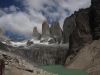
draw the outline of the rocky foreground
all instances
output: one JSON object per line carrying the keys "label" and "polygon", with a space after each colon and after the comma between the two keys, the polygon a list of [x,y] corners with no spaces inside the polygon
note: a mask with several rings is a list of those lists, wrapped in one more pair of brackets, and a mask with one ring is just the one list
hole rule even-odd
{"label": "rocky foreground", "polygon": [[8,52],[0,51],[0,59],[2,57],[5,61],[5,75],[58,75],[56,74],[48,73],[48,72],[41,70],[43,69],[38,69],[36,68],[31,64],[26,61],[20,57],[12,54],[13,53]]}

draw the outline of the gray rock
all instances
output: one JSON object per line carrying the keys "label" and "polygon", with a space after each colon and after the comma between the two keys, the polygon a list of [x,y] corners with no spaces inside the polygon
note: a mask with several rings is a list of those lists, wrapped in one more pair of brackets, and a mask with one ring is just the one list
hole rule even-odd
{"label": "gray rock", "polygon": [[90,10],[91,8],[89,15],[90,19],[90,23],[91,25],[90,24],[91,30],[91,31],[93,34],[93,39],[98,40],[100,37],[100,0],[91,0],[91,5]]}
{"label": "gray rock", "polygon": [[65,56],[67,52],[68,48],[67,45],[33,45],[35,46],[31,48],[27,50],[27,49],[22,50],[24,49],[18,51],[21,51],[21,54],[30,59],[36,62],[37,64],[42,65],[49,65],[60,64],[64,64],[65,59],[66,57]]}
{"label": "gray rock", "polygon": [[51,29],[51,37],[55,40],[56,44],[57,42],[60,43],[62,38],[62,31],[58,22],[56,21],[54,22],[52,22]]}
{"label": "gray rock", "polygon": [[92,35],[90,33],[89,20],[88,14],[89,10],[87,9],[82,9],[77,12],[75,12],[75,20],[77,24],[76,28],[75,28],[70,36],[69,43],[69,48],[71,53],[77,53],[84,45],[85,44],[92,41]]}
{"label": "gray rock", "polygon": [[71,33],[72,33],[74,28],[76,27],[75,16],[73,15],[71,16],[66,18],[64,22],[63,29],[63,43],[68,43],[69,41],[69,37]]}
{"label": "gray rock", "polygon": [[49,25],[47,21],[44,21],[42,25],[42,33],[41,42],[47,42],[50,37],[50,30]]}
{"label": "gray rock", "polygon": [[39,40],[41,37],[41,35],[38,31],[36,25],[33,29],[33,37],[35,40]]}
{"label": "gray rock", "polygon": [[30,46],[34,43],[32,41],[28,40],[27,42],[27,46]]}

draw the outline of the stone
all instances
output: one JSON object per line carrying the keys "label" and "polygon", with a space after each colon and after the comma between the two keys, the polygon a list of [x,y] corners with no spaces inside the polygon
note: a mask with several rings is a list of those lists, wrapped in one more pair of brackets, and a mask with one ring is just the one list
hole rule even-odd
{"label": "stone", "polygon": [[91,0],[91,5],[89,14],[90,18],[90,20],[91,26],[90,24],[91,30],[92,35],[93,33],[93,38],[94,40],[98,40],[100,37],[100,0]]}
{"label": "stone", "polygon": [[75,29],[74,28],[69,38],[69,49],[67,55],[66,53],[67,60],[66,58],[65,66],[68,68],[77,69],[84,70],[89,73],[93,75],[99,75],[100,73],[100,62],[99,64],[100,60],[100,0],[91,0],[91,5],[90,7],[85,9],[81,9],[77,12],[74,13],[75,17],[76,26]]}
{"label": "stone", "polygon": [[64,64],[65,58],[65,56],[68,50],[68,46],[65,44],[66,45],[62,45],[58,44],[60,45],[53,44],[51,45],[33,45],[35,46],[31,48],[27,50],[28,49],[23,49],[25,50],[21,49],[19,50],[24,57],[25,55],[25,57],[30,59],[36,62],[37,64],[42,65],[49,65],[60,64]]}
{"label": "stone", "polygon": [[66,65],[65,63],[66,68],[75,69],[83,70],[92,75],[99,75],[100,73],[100,40],[94,40],[93,42],[89,43],[82,48],[81,49],[77,55],[73,57],[72,55],[73,59],[69,62],[71,63],[67,63],[68,60],[66,60]]}
{"label": "stone", "polygon": [[4,41],[9,44],[10,44],[9,41],[10,41],[9,38],[4,35],[2,29],[0,27],[0,41]]}
{"label": "stone", "polygon": [[75,15],[76,28],[75,28],[69,38],[69,47],[70,53],[75,53],[75,54],[87,43],[92,41],[92,35],[90,33],[89,18],[88,14],[89,10],[87,9],[80,9],[79,11],[74,13]]}
{"label": "stone", "polygon": [[[58,75],[56,74],[52,74],[45,71],[41,69],[39,69],[33,66],[35,65],[31,64],[34,62],[30,63],[29,62],[25,60],[24,61],[25,57],[22,59],[23,58],[19,56],[19,55],[8,52],[2,51],[0,49],[0,56],[1,54],[3,58],[5,63],[6,63],[5,66],[5,70],[4,68],[5,72],[4,70],[4,75]],[[10,59],[9,60],[9,58],[10,58]]]}
{"label": "stone", "polygon": [[41,36],[41,35],[38,31],[36,25],[33,29],[33,38],[36,40],[40,40]]}
{"label": "stone", "polygon": [[51,38],[48,40],[49,44],[55,44],[57,42],[52,38]]}
{"label": "stone", "polygon": [[27,42],[27,46],[32,46],[30,45],[34,44],[32,41],[28,40]]}
{"label": "stone", "polygon": [[66,44],[64,43],[69,43],[69,37],[71,33],[72,33],[74,28],[76,27],[75,17],[76,16],[72,15],[71,16],[66,18],[64,22],[63,29],[63,43]]}
{"label": "stone", "polygon": [[55,23],[53,20],[50,31],[51,32],[51,36],[55,41],[57,43],[61,43],[62,37],[62,29],[60,27],[59,22],[55,21]]}
{"label": "stone", "polygon": [[0,35],[4,35],[2,33],[2,29],[0,27]]}
{"label": "stone", "polygon": [[41,42],[47,42],[50,37],[50,30],[49,25],[47,21],[44,21],[42,25],[42,33]]}

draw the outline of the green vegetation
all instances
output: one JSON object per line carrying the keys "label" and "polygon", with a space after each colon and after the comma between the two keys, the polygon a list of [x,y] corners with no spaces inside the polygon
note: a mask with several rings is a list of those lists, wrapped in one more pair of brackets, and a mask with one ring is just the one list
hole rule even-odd
{"label": "green vegetation", "polygon": [[36,67],[39,68],[54,74],[63,75],[89,75],[91,74],[87,74],[86,72],[80,70],[76,70],[63,68],[63,66],[57,65],[53,65],[51,66],[40,66]]}

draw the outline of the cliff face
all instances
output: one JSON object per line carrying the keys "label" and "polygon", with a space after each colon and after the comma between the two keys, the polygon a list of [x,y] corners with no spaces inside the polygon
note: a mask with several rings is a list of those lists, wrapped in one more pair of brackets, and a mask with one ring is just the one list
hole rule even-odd
{"label": "cliff face", "polygon": [[[93,75],[98,75],[100,74],[99,69],[100,71],[100,64],[98,63],[100,60],[99,56],[100,52],[100,46],[99,48],[100,42],[99,38],[100,40],[100,0],[91,0],[91,4],[90,8],[84,9],[79,10],[79,11],[74,13],[74,15],[76,26],[73,30],[71,34],[70,33],[69,42],[69,49],[67,55],[66,54],[67,58],[65,63],[65,67],[74,69],[78,69],[85,70],[87,72],[92,74]],[[66,23],[67,21],[70,22],[69,19],[65,19]],[[69,17],[70,19],[73,15]],[[68,28],[66,24],[65,27]],[[66,33],[65,35],[67,35]],[[96,40],[98,41],[95,41]]]}
{"label": "cliff face", "polygon": [[2,29],[0,27],[0,36],[4,34],[2,34]]}
{"label": "cliff face", "polygon": [[31,60],[32,60],[41,65],[49,65],[60,64],[64,64],[65,58],[66,52],[67,54],[68,47],[65,45],[58,45],[60,46],[56,45],[46,45],[48,46],[44,45],[33,45],[35,46],[29,49],[20,49],[19,51],[22,55]]}
{"label": "cliff face", "polygon": [[43,42],[48,41],[48,40],[50,37],[50,30],[49,25],[47,21],[44,21],[42,25],[42,33],[41,42]]}
{"label": "cliff face", "polygon": [[34,27],[33,30],[33,37],[35,40],[39,40],[41,38],[41,34],[38,32],[37,27]]}
{"label": "cliff face", "polygon": [[71,16],[66,18],[64,22],[63,29],[63,43],[69,43],[69,37],[73,30],[76,26],[75,17],[74,15]]}
{"label": "cliff face", "polygon": [[81,9],[77,12],[76,12],[72,15],[69,17],[65,19],[63,27],[63,41],[64,43],[68,43],[69,41],[69,53],[77,53],[82,47],[82,45],[83,47],[85,43],[92,41],[92,37],[90,31],[90,25],[89,21],[90,19],[88,15],[88,14],[90,10],[89,8],[85,9]]}
{"label": "cliff face", "polygon": [[89,12],[90,20],[91,25],[90,25],[92,33],[93,33],[93,39],[99,39],[100,37],[100,1],[98,0],[92,0],[91,3],[92,4],[90,8],[90,14]]}
{"label": "cliff face", "polygon": [[56,42],[60,43],[62,39],[62,31],[58,22],[56,21],[57,22],[52,22],[51,29],[51,36],[55,41]]}
{"label": "cliff face", "polygon": [[90,33],[89,19],[88,13],[89,11],[89,9],[84,9],[82,10],[83,9],[79,10],[80,11],[73,13],[75,14],[75,18],[76,26],[69,38],[69,47],[70,53],[77,53],[82,47],[82,45],[83,47],[85,43],[92,41],[92,37]]}
{"label": "cliff face", "polygon": [[53,21],[50,28],[49,25],[47,21],[44,21],[42,25],[42,31],[41,42],[49,42],[49,44],[56,43],[60,44],[62,40],[63,36],[62,38],[62,29],[60,27],[59,22],[55,21],[54,23]]}

